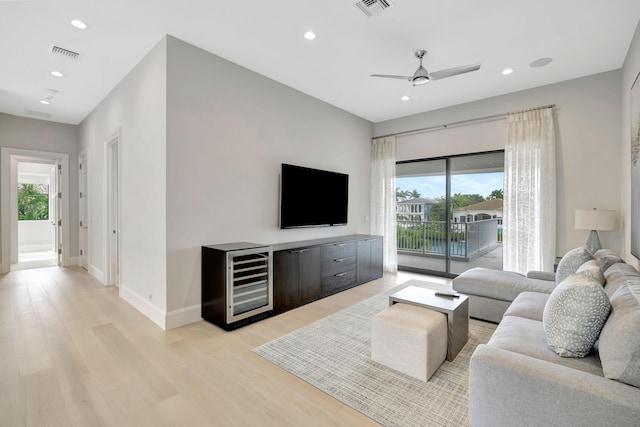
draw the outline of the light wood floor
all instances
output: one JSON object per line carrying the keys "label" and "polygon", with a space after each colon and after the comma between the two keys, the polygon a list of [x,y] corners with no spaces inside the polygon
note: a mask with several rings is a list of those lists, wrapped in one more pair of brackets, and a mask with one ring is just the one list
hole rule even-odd
{"label": "light wood floor", "polygon": [[52,267],[11,272],[0,277],[0,426],[115,426],[370,426],[376,423],[301,380],[252,353],[251,349],[409,279],[416,278],[444,283],[446,279],[403,273],[387,275],[383,278],[232,332],[227,332],[203,321],[165,332],[119,298],[117,288],[103,286],[79,267],[65,268]]}

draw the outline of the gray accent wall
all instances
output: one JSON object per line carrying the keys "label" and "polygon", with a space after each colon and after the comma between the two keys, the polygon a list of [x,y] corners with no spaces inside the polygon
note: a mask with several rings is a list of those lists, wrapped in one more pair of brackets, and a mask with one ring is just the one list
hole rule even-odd
{"label": "gray accent wall", "polygon": [[[200,246],[243,241],[266,244],[371,232],[365,217],[370,214],[370,141],[373,127],[372,123],[172,37],[168,37],[167,94],[167,310],[178,318],[200,310]],[[349,174],[349,214],[347,226],[289,230],[280,230],[278,220],[280,163],[288,163]]]}

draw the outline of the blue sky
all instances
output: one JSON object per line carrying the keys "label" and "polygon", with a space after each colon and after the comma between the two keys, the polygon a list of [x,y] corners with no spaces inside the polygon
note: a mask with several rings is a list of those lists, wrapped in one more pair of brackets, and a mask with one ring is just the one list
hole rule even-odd
{"label": "blue sky", "polygon": [[[489,173],[461,175],[452,175],[451,180],[452,187],[450,193],[473,194],[479,194],[485,198],[494,190],[503,188],[503,172]],[[417,189],[422,197],[433,198],[437,198],[445,195],[445,176],[430,176],[426,177],[401,177],[396,178],[396,186],[402,190],[410,190]]]}

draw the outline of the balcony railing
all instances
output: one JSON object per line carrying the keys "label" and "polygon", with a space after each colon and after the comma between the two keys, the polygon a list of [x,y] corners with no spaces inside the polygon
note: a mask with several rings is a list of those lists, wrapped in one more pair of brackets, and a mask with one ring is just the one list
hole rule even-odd
{"label": "balcony railing", "polygon": [[[463,223],[450,223],[450,235],[449,252],[452,257],[468,258],[502,240],[502,230],[499,226],[500,218]],[[435,255],[445,255],[446,245],[446,221],[397,221],[397,250]]]}

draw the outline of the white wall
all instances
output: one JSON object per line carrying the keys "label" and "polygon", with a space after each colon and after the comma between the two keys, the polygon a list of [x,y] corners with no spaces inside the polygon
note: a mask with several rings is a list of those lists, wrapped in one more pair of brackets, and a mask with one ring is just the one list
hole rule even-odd
{"label": "white wall", "polygon": [[24,220],[20,220],[18,223],[18,244],[19,252],[42,251],[48,251],[53,249],[53,227],[50,220],[40,220],[36,221]]}
{"label": "white wall", "polygon": [[[517,110],[556,103],[557,185],[557,230],[556,255],[560,256],[572,248],[584,244],[589,232],[574,229],[574,213],[576,209],[585,208],[611,209],[621,212],[623,194],[620,189],[621,159],[621,136],[620,129],[622,72],[618,70],[500,96],[438,110],[379,123],[374,126],[374,135],[381,135],[510,112]],[[398,139],[398,159],[426,158],[449,154],[458,154],[503,149],[506,139],[506,120],[502,120],[430,132]],[[621,252],[625,240],[620,225],[616,231],[599,233],[603,246]]]}
{"label": "white wall", "polygon": [[88,149],[89,159],[89,230],[90,248],[89,271],[100,280],[104,280],[105,267],[104,263],[105,227],[104,209],[105,143],[114,135],[119,134],[120,188],[120,295],[158,324],[166,308],[166,147],[166,38],[163,38],[123,80],[83,121],[79,126],[81,150]]}
{"label": "white wall", "polygon": [[[79,224],[78,219],[78,197],[74,197],[78,192],[78,172],[77,168],[78,160],[78,126],[22,117],[0,113],[0,146],[18,149],[68,154],[70,167],[69,176],[69,193],[70,224],[75,225]],[[69,240],[68,257],[77,257],[79,253],[78,226],[70,226],[69,231]]]}
{"label": "white wall", "polygon": [[640,23],[637,28],[631,44],[623,67],[621,88],[622,94],[622,100],[621,104],[622,110],[621,142],[622,148],[621,155],[622,177],[621,185],[622,189],[622,195],[623,229],[625,238],[624,257],[627,262],[633,264],[636,268],[640,268],[640,261],[631,254],[630,245],[630,225],[632,220],[639,221],[640,219],[631,217],[630,196],[631,198],[630,181],[631,177],[630,170],[630,143],[631,137],[630,104],[630,90],[634,81],[640,72]]}
{"label": "white wall", "polygon": [[[176,318],[177,323],[181,315],[186,319],[200,312],[200,254],[202,245],[245,241],[263,244],[371,232],[365,218],[370,212],[370,143],[372,124],[367,121],[174,38],[168,36],[167,118],[167,308]],[[350,174],[348,226],[291,230],[279,230],[278,225],[278,182],[281,163],[288,163]]]}

